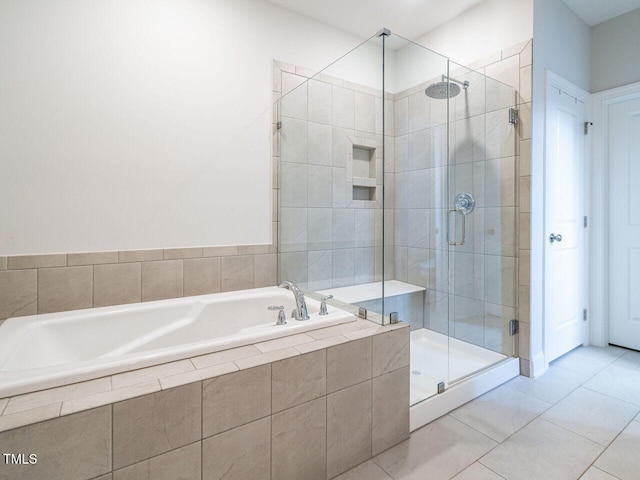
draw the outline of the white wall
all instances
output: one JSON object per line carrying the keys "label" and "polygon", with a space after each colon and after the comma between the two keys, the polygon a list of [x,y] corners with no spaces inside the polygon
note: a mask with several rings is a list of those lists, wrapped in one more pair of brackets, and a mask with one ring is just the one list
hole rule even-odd
{"label": "white wall", "polygon": [[265,2],[253,0],[30,0],[3,0],[0,4],[0,207],[0,255],[208,245],[270,243],[271,182],[269,148],[269,109],[271,102],[271,60],[278,59],[319,69],[359,44],[360,39]]}
{"label": "white wall", "polygon": [[545,116],[545,71],[550,70],[586,91],[590,89],[591,56],[591,28],[560,0],[535,0],[534,5],[532,113],[532,179],[531,248],[531,357],[535,363],[532,373],[539,374],[544,370],[543,343],[543,316],[544,308],[543,281],[544,215],[544,148]]}
{"label": "white wall", "polygon": [[533,0],[487,0],[414,41],[448,57],[458,64],[465,65],[485,57],[506,48],[528,40],[533,37]]}
{"label": "white wall", "polygon": [[640,8],[597,25],[592,28],[591,46],[592,50],[591,81],[591,93],[602,91],[640,81],[640,62],[637,55],[640,50]]}

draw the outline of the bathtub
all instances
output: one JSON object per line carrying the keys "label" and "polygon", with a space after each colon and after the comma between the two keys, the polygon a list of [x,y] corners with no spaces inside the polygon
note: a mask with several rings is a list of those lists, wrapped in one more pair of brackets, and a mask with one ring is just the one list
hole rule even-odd
{"label": "bathtub", "polygon": [[[306,297],[310,319],[305,321],[293,320],[290,315],[295,306],[294,295],[289,291],[275,286],[248,290],[142,303],[13,318],[6,320],[0,327],[0,398],[63,385],[264,341],[357,320],[352,314],[328,305],[328,315],[319,316],[320,302]],[[268,311],[267,306],[284,305],[288,324],[276,326],[277,311]]]}

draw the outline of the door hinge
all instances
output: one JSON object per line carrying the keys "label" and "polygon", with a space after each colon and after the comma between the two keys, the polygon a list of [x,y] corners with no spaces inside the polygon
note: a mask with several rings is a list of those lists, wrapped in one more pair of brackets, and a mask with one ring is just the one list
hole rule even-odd
{"label": "door hinge", "polygon": [[584,216],[584,219],[583,224],[584,228],[587,228],[588,226],[588,217],[586,216]]}
{"label": "door hinge", "polygon": [[510,336],[514,336],[514,335],[519,333],[519,321],[515,319],[511,319],[509,323],[509,332]]}
{"label": "door hinge", "polygon": [[519,124],[519,113],[518,109],[514,108],[510,108],[509,111],[509,123],[515,125]]}
{"label": "door hinge", "polygon": [[594,123],[586,121],[588,122],[584,122],[584,135],[588,135],[589,133],[589,127],[593,125],[593,124]]}
{"label": "door hinge", "polygon": [[583,321],[587,321],[588,315],[588,313],[587,309],[583,309]]}

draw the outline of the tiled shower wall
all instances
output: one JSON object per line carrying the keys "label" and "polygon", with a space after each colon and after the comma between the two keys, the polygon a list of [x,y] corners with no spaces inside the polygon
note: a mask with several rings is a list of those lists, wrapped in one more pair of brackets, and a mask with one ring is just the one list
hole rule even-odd
{"label": "tiled shower wall", "polygon": [[[280,62],[274,62],[274,171],[279,171],[279,183],[275,194],[279,200],[280,276],[313,290],[367,283],[382,280],[382,186],[383,180],[382,157],[382,96],[381,91],[322,74],[316,76],[308,70]],[[386,146],[387,170],[393,159],[392,147]],[[387,141],[391,146],[392,116],[386,126]],[[392,222],[387,222],[387,239],[393,239]],[[388,112],[393,110],[392,96],[386,98]],[[393,269],[391,257],[386,268]],[[281,121],[281,129],[277,128],[277,121]]]}
{"label": "tiled shower wall", "polygon": [[275,246],[269,245],[248,245],[240,246],[98,252],[0,257],[0,321],[10,317],[140,302],[274,285],[277,281],[277,258]]}

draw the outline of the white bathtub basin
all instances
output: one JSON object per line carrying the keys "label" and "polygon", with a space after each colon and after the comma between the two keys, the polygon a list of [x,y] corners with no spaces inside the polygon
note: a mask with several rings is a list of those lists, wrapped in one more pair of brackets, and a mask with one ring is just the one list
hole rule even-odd
{"label": "white bathtub basin", "polygon": [[[319,302],[306,298],[310,321],[297,321],[289,317],[295,306],[293,293],[276,286],[256,289],[126,305],[12,318],[5,321],[0,327],[0,398],[67,384],[258,342],[356,320],[352,314],[330,306],[326,316],[319,316]],[[277,311],[267,311],[269,305],[284,305],[289,325],[276,326]]]}

